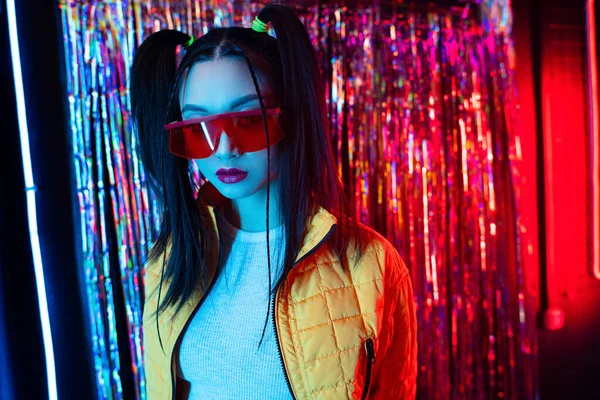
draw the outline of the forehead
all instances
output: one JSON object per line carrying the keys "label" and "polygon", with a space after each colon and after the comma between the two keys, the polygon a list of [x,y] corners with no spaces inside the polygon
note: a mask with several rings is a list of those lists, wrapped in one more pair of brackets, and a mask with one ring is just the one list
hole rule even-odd
{"label": "forehead", "polygon": [[[190,104],[201,106],[211,113],[229,112],[229,106],[233,101],[250,94],[257,94],[249,68],[245,60],[236,58],[221,58],[215,60],[205,61],[194,64],[188,74],[181,95],[181,107]],[[260,75],[257,78],[262,96],[268,98],[271,94],[270,87]]]}

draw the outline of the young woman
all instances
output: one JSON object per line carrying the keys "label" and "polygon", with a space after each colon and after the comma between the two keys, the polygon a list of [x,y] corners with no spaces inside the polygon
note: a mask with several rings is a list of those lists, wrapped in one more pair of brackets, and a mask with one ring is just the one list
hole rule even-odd
{"label": "young woman", "polygon": [[[160,31],[147,38],[136,53],[131,76],[132,115],[139,135],[142,160],[151,184],[163,206],[161,229],[146,267],[143,330],[147,399],[367,399],[407,399],[415,397],[417,366],[416,321],[409,273],[395,249],[381,235],[347,217],[347,204],[332,156],[327,130],[323,90],[316,57],[304,25],[289,8],[270,4],[261,11],[250,28],[215,28],[197,40],[177,31]],[[205,181],[197,191],[190,176],[194,162]],[[176,49],[183,44],[186,53],[177,66]],[[277,38],[266,33],[270,22]]]}

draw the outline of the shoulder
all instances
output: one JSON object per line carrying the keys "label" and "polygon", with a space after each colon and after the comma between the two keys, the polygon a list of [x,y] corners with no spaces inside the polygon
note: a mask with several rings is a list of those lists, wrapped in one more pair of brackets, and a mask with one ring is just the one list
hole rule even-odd
{"label": "shoulder", "polygon": [[146,260],[144,267],[144,278],[146,282],[146,287],[148,281],[154,282],[159,279],[161,274],[161,270],[163,267],[164,257],[166,257],[166,253],[161,253],[163,254],[154,255]]}
{"label": "shoulder", "polygon": [[[169,242],[166,249],[161,251],[156,248],[152,249],[149,256],[144,265],[144,269],[143,278],[145,298],[146,302],[151,302],[156,300],[156,296],[160,283],[164,276],[167,266],[168,258],[171,247]],[[164,279],[162,289],[164,292],[170,283],[170,279]]]}
{"label": "shoulder", "polygon": [[356,229],[354,234],[350,241],[350,246],[353,256],[349,258],[352,267],[357,273],[364,274],[366,270],[379,275],[388,284],[393,284],[405,279],[409,276],[409,271],[404,261],[393,244],[388,241],[385,237],[378,232],[364,224],[356,222]]}

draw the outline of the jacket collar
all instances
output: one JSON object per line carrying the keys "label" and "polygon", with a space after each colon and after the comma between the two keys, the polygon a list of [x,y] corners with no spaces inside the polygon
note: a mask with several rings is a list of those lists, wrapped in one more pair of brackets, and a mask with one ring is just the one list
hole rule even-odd
{"label": "jacket collar", "polygon": [[[319,206],[316,213],[308,217],[300,250],[296,258],[295,262],[297,262],[314,248],[326,237],[336,224],[336,217],[323,207]],[[215,209],[219,208],[226,200],[211,183],[206,182],[202,185],[199,192],[198,201],[204,204],[207,208],[212,218],[214,226],[216,227],[216,222]]]}

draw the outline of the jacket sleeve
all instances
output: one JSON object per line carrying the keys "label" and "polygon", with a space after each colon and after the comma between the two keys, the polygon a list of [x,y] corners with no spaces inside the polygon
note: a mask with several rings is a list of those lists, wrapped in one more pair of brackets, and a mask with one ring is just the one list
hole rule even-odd
{"label": "jacket sleeve", "polygon": [[416,398],[417,358],[417,327],[415,307],[413,292],[409,271],[395,249],[392,248],[386,256],[386,270],[393,276],[386,288],[384,298],[384,309],[379,341],[375,354],[376,358],[368,398],[372,400],[407,400]]}

